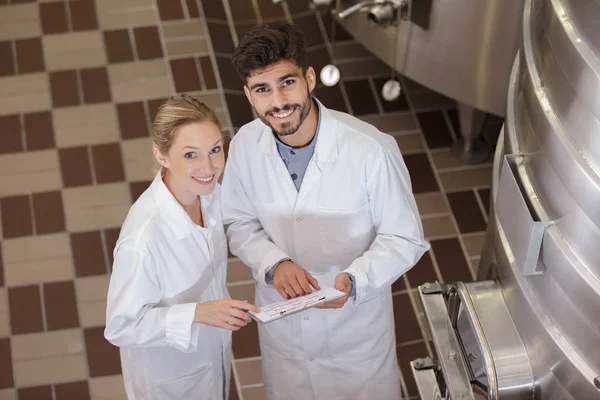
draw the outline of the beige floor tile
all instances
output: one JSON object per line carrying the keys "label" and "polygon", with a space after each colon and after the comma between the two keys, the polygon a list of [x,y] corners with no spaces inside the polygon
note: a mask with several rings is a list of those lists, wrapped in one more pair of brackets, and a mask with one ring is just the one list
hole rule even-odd
{"label": "beige floor tile", "polygon": [[113,98],[117,102],[124,102],[145,99],[159,98],[174,92],[172,81],[168,73],[168,68],[165,59],[158,60],[110,65],[109,68],[109,74]]}
{"label": "beige floor tile", "polygon": [[82,354],[85,352],[82,329],[68,329],[55,331],[39,333],[13,336],[11,341],[12,351],[12,357],[14,362],[32,359],[59,356]]}
{"label": "beige floor tile", "polygon": [[105,53],[103,38],[101,31],[85,31],[87,32],[68,33],[42,36],[46,67],[50,71],[72,69],[87,68],[101,66],[107,63]]}
{"label": "beige floor tile", "polygon": [[37,3],[31,4],[15,5],[3,6],[0,15],[0,41],[36,37],[41,36],[41,27]]}
{"label": "beige floor tile", "polygon": [[0,197],[33,193],[56,190],[62,188],[62,180],[59,163],[58,154],[56,150],[48,150],[2,155],[0,157]]}
{"label": "beige floor tile", "polygon": [[[207,92],[202,92],[194,94],[193,95],[209,107],[214,110],[223,109],[223,105],[219,91],[205,91]],[[222,120],[222,124],[226,121]]]}
{"label": "beige floor tile", "polygon": [[152,140],[150,137],[122,141],[121,146],[125,172],[125,176],[128,181],[135,181],[150,180],[154,177],[153,168],[155,163],[155,159],[152,152],[153,147]]}
{"label": "beige floor tile", "polygon": [[32,360],[20,361],[14,361],[13,370],[16,387],[23,387],[43,385],[54,383],[63,383],[87,379],[87,367],[85,357],[82,353],[77,355],[71,355]]}
{"label": "beige floor tile", "polygon": [[227,282],[233,282],[253,280],[252,271],[249,267],[244,264],[241,260],[236,258],[234,259],[230,259],[228,263],[227,278]]}
{"label": "beige floor tile", "polygon": [[121,226],[129,209],[131,204],[129,188],[128,183],[117,183],[90,187],[70,188],[63,190],[63,196],[64,206],[67,225],[71,232],[78,232],[117,227]]}
{"label": "beige floor tile", "polygon": [[439,150],[435,150],[431,151],[431,155],[435,166],[437,170],[448,168],[453,168],[465,166],[455,159],[452,155],[449,149],[441,149]]}
{"label": "beige floor tile", "polygon": [[432,193],[416,194],[415,197],[417,204],[419,212],[422,216],[432,214],[445,213],[449,211],[444,200],[444,197],[442,193],[436,192],[437,193]]}
{"label": "beige floor tile", "polygon": [[51,107],[51,101],[49,83],[47,73],[43,73],[27,74],[23,75],[0,78],[0,110],[2,110],[2,114],[11,114],[35,111],[46,110]]}
{"label": "beige floor tile", "polygon": [[53,116],[55,127],[55,136],[58,147],[69,147],[117,142],[120,138],[117,113],[113,104],[102,104],[80,107],[72,107],[53,109]]}
{"label": "beige floor tile", "polygon": [[5,240],[2,245],[4,258],[5,277],[7,286],[17,286],[43,282],[63,281],[73,279],[73,269],[68,234],[57,234]]}
{"label": "beige floor tile", "polygon": [[106,322],[106,300],[100,300],[82,303],[78,303],[78,307],[79,315],[81,326],[85,328],[105,326]]}
{"label": "beige floor tile", "polygon": [[407,131],[411,131],[417,129],[415,122],[410,112],[404,112],[400,113],[388,113],[384,115],[378,115],[359,118],[362,120],[373,125],[381,131],[387,133]]}
{"label": "beige floor tile", "polygon": [[232,299],[241,300],[246,300],[252,303],[256,302],[255,301],[255,288],[254,284],[243,284],[245,285],[233,286],[229,286],[228,289],[230,295]]}
{"label": "beige floor tile", "polygon": [[403,155],[417,153],[421,153],[425,151],[425,149],[422,138],[420,133],[413,133],[415,134],[398,135],[396,137],[400,150]]}
{"label": "beige floor tile", "polygon": [[2,337],[10,335],[9,322],[9,310],[7,300],[7,295],[6,290],[3,286],[0,290],[0,337]]}
{"label": "beige floor tile", "polygon": [[257,360],[236,360],[236,368],[238,373],[239,381],[241,386],[256,384],[262,383],[262,363],[261,358]]}
{"label": "beige floor tile", "polygon": [[104,300],[106,298],[109,284],[110,276],[108,275],[100,275],[98,276],[93,276],[78,278],[76,279],[75,284],[77,295],[77,302],[88,302],[100,300]]}
{"label": "beige floor tile", "polygon": [[180,22],[165,24],[163,24],[163,32],[164,36],[167,40],[170,39],[186,37],[195,37],[204,35],[204,24],[195,21],[193,22]]}
{"label": "beige floor tile", "polygon": [[0,390],[0,400],[17,400],[17,396],[16,389],[15,389],[9,388],[11,389],[4,389]]}
{"label": "beige floor tile", "polygon": [[452,235],[457,233],[450,216],[446,215],[447,216],[438,216],[432,217],[422,218],[422,222],[424,231],[425,238],[429,238],[443,236]]}
{"label": "beige floor tile", "polygon": [[266,399],[266,395],[265,391],[264,386],[258,386],[260,387],[255,387],[244,389],[242,391],[242,395],[244,400],[264,400]]}
{"label": "beige floor tile", "polygon": [[468,189],[475,187],[486,186],[491,186],[492,176],[492,167],[490,166],[476,168],[458,171],[440,172],[439,175],[443,185],[446,191]]}
{"label": "beige floor tile", "polygon": [[166,47],[168,55],[172,57],[176,57],[188,55],[196,55],[208,53],[209,51],[208,45],[205,37],[199,36],[195,37],[191,37],[172,39],[166,41]]}
{"label": "beige floor tile", "polygon": [[135,26],[156,25],[157,21],[157,14],[152,0],[103,0],[96,3],[98,15],[99,24],[102,29],[108,29],[127,28],[131,26]]}
{"label": "beige floor tile", "polygon": [[125,390],[122,375],[116,375],[112,376],[97,378],[93,378],[89,380],[89,385],[91,400],[126,400]]}
{"label": "beige floor tile", "polygon": [[481,232],[476,234],[470,235],[464,235],[462,236],[466,249],[467,253],[469,257],[476,257],[480,256],[483,245],[485,241],[485,232]]}

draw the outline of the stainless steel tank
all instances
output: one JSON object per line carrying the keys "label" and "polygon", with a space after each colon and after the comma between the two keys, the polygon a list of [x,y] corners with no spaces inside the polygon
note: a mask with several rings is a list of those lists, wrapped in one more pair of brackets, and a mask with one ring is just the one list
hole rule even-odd
{"label": "stainless steel tank", "polygon": [[[401,74],[429,88],[456,100],[459,104],[462,135],[471,140],[479,133],[483,119],[478,111],[504,117],[509,77],[513,60],[518,49],[524,0],[382,0],[372,1],[338,0],[339,18],[345,29],[358,41]],[[465,156],[464,162],[483,161]],[[399,18],[395,18],[394,9]],[[466,149],[473,152],[478,149]],[[396,25],[389,22],[400,22]]]}
{"label": "stainless steel tank", "polygon": [[436,350],[436,360],[421,359],[411,362],[422,399],[446,398],[451,399],[600,399],[600,60],[600,2],[596,0],[527,0],[525,4],[521,47],[513,67],[509,85],[506,120],[495,156],[493,174],[493,206],[476,282],[447,285],[431,284],[420,287],[420,294]]}

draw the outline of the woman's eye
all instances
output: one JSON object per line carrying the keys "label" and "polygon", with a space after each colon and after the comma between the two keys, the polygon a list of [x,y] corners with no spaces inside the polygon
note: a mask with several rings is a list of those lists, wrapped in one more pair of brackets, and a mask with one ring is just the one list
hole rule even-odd
{"label": "woman's eye", "polygon": [[195,158],[195,154],[193,152],[189,152],[185,154],[185,158],[190,159],[191,159]]}
{"label": "woman's eye", "polygon": [[214,147],[211,151],[212,154],[220,153],[222,149],[222,147],[221,146],[218,146]]}

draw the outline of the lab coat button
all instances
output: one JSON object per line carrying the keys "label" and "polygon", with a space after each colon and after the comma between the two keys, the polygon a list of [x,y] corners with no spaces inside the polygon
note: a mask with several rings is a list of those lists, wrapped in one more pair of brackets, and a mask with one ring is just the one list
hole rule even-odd
{"label": "lab coat button", "polygon": [[305,320],[309,320],[309,317],[305,316],[304,319]]}
{"label": "lab coat button", "polygon": [[314,358],[311,357],[310,360],[311,362],[314,361]]}
{"label": "lab coat button", "polygon": [[302,220],[302,218],[298,218],[297,217],[296,222],[301,222]]}

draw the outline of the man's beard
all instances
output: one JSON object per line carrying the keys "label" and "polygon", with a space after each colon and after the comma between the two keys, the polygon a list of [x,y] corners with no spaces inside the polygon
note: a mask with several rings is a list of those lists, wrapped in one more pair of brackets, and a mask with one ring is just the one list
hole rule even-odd
{"label": "man's beard", "polygon": [[[311,109],[311,98],[309,92],[308,95],[302,104],[288,104],[281,108],[274,108],[269,110],[262,116],[258,115],[261,121],[271,128],[271,130],[279,136],[287,136],[295,133],[309,114]],[[299,109],[297,122],[291,121],[282,124],[280,130],[275,129],[273,125],[268,122],[267,117],[270,114],[284,112],[296,109],[295,108]]]}

